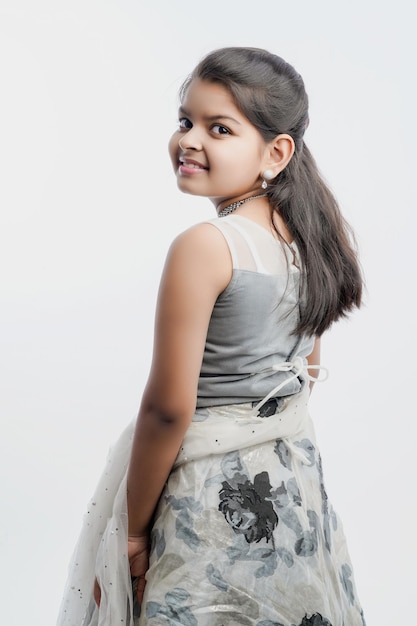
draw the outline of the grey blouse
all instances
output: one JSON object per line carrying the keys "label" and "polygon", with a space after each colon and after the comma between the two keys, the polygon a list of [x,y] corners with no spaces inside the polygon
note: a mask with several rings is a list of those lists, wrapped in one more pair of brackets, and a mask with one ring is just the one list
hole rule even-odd
{"label": "grey blouse", "polygon": [[[291,373],[271,369],[274,365],[293,360],[296,356],[304,358],[313,350],[314,338],[292,334],[299,320],[299,266],[298,252],[294,243],[289,246],[283,244],[269,231],[251,220],[239,215],[231,215],[208,222],[221,231],[227,242],[233,262],[233,274],[230,283],[217,299],[210,320],[198,386],[197,408],[259,401],[287,378],[291,378]],[[306,381],[301,376],[292,380],[281,389],[278,396],[287,396],[299,392]]]}

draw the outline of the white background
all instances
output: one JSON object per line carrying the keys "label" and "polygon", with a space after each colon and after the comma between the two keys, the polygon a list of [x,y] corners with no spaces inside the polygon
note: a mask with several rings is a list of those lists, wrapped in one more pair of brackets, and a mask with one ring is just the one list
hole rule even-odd
{"label": "white background", "polygon": [[209,0],[202,2],[111,0],[30,1],[0,0],[0,315],[1,321],[0,382],[1,422],[0,445],[1,501],[0,556],[1,624],[47,626],[55,623],[69,561],[87,504],[111,444],[136,413],[150,363],[155,295],[167,248],[178,232],[215,214],[208,200],[183,196],[177,190],[165,146],[176,124],[177,88],[203,54],[222,45],[262,46],[286,58],[304,77],[311,100],[311,122],[305,138],[357,234],[368,289],[364,307],[325,336],[322,361],[330,370],[330,379],[314,390],[312,405],[330,498],[343,519],[356,575],[356,581],[369,626],[412,623],[415,615],[416,505],[414,367],[416,337],[413,293],[415,286],[416,135],[415,38],[411,1],[359,0],[343,3],[328,1]]}

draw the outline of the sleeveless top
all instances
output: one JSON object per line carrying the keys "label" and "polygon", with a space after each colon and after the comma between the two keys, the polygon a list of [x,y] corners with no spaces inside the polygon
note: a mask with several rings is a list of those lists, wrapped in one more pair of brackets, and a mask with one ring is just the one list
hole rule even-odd
{"label": "sleeveless top", "polygon": [[302,376],[294,377],[290,371],[278,371],[273,367],[299,357],[303,359],[311,353],[314,345],[314,337],[292,334],[299,320],[299,304],[300,261],[295,243],[285,245],[270,232],[250,219],[234,214],[207,222],[221,231],[229,247],[233,265],[232,278],[225,290],[217,297],[210,320],[198,385],[197,408],[254,402],[261,400],[283,381],[288,380],[276,396],[280,397],[292,395],[302,390],[307,381]]}

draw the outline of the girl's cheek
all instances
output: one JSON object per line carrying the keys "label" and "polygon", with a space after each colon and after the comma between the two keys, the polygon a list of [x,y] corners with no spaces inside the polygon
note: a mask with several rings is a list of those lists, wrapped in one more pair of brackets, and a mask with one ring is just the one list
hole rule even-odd
{"label": "girl's cheek", "polygon": [[169,141],[168,146],[169,155],[174,166],[175,167],[177,166],[179,153],[179,133],[175,132]]}

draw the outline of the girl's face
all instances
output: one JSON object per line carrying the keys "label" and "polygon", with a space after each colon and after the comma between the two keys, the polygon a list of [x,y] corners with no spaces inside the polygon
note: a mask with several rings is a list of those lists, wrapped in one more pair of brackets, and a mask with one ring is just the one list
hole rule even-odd
{"label": "girl's face", "polygon": [[179,189],[186,193],[208,197],[218,204],[226,200],[254,191],[259,192],[264,159],[267,151],[267,145],[257,129],[252,125],[235,104],[231,95],[226,88],[219,84],[194,79],[189,86],[179,112],[179,127],[170,140],[169,147],[170,156],[175,170]]}

